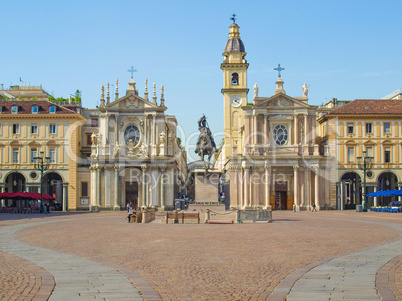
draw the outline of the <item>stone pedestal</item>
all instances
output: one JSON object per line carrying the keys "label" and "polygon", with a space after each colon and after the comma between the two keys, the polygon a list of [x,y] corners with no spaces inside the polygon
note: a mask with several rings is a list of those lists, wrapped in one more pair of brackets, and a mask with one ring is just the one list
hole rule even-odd
{"label": "stone pedestal", "polygon": [[189,206],[189,210],[203,210],[207,208],[214,210],[225,211],[225,205],[219,203],[219,179],[220,173],[215,170],[210,170],[207,172],[202,169],[197,169],[192,172],[195,180],[195,203]]}

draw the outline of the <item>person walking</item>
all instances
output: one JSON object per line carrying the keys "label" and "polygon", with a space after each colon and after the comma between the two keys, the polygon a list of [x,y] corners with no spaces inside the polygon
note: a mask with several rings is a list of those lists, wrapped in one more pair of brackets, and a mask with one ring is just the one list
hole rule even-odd
{"label": "person walking", "polygon": [[312,212],[315,212],[313,211],[317,212],[316,208],[316,204],[314,203],[313,202],[312,208],[313,208]]}

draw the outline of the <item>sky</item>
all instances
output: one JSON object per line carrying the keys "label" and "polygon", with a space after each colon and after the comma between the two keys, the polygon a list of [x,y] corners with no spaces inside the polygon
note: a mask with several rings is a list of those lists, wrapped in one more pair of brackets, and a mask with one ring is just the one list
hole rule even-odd
{"label": "sky", "polygon": [[283,68],[282,77],[287,95],[295,97],[302,96],[302,85],[306,82],[309,87],[309,104],[319,105],[335,97],[341,100],[368,98],[381,98],[402,87],[401,31],[402,27],[402,0],[347,0],[329,1],[325,0],[239,1],[138,1],[134,0],[126,1],[29,1],[3,1],[0,7],[1,11],[0,83],[7,89],[10,85],[23,84],[40,85],[53,96],[66,98],[78,89],[82,92],[83,107],[94,108],[99,104],[101,85],[111,84],[111,96],[114,96],[115,81],[118,77],[120,95],[124,94],[132,75],[127,71],[132,65],[138,71],[133,74],[139,93],[143,97],[146,77],[151,96],[154,81],[157,88],[158,104],[160,100],[160,85],[164,85],[167,114],[175,115],[179,123],[178,134],[187,150],[189,161],[198,160],[193,148],[198,136],[198,119],[205,114],[217,145],[222,140],[223,122],[223,74],[220,66],[231,23],[230,17],[234,12],[237,16],[236,22],[240,27],[240,35],[247,53],[248,68],[248,102],[252,101],[254,83],[259,85],[259,96],[268,97],[273,95],[278,74],[274,69],[280,63]]}

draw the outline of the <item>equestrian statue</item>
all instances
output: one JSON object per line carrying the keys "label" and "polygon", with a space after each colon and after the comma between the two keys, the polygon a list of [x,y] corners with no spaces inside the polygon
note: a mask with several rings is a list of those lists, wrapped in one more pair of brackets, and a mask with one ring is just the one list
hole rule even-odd
{"label": "equestrian statue", "polygon": [[[200,132],[200,134],[197,141],[195,153],[196,153],[201,157],[201,161],[205,162],[205,167],[207,171],[210,167],[210,160],[213,154],[217,151],[215,142],[212,136],[211,132],[207,123],[205,115],[204,115],[199,119],[198,124],[198,128]],[[208,160],[206,163],[204,160],[204,156],[208,154]]]}

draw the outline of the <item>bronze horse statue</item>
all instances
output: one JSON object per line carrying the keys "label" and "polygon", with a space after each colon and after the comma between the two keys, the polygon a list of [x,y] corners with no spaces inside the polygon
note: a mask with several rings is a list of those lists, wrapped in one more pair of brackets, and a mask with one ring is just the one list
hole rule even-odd
{"label": "bronze horse statue", "polygon": [[204,160],[204,156],[208,154],[208,160],[205,164],[205,167],[207,171],[210,167],[210,160],[212,156],[216,151],[217,153],[216,145],[213,138],[210,130],[206,123],[206,119],[205,115],[203,115],[198,122],[200,133],[199,137],[197,141],[195,153],[196,153],[201,157],[201,161],[205,162]]}

